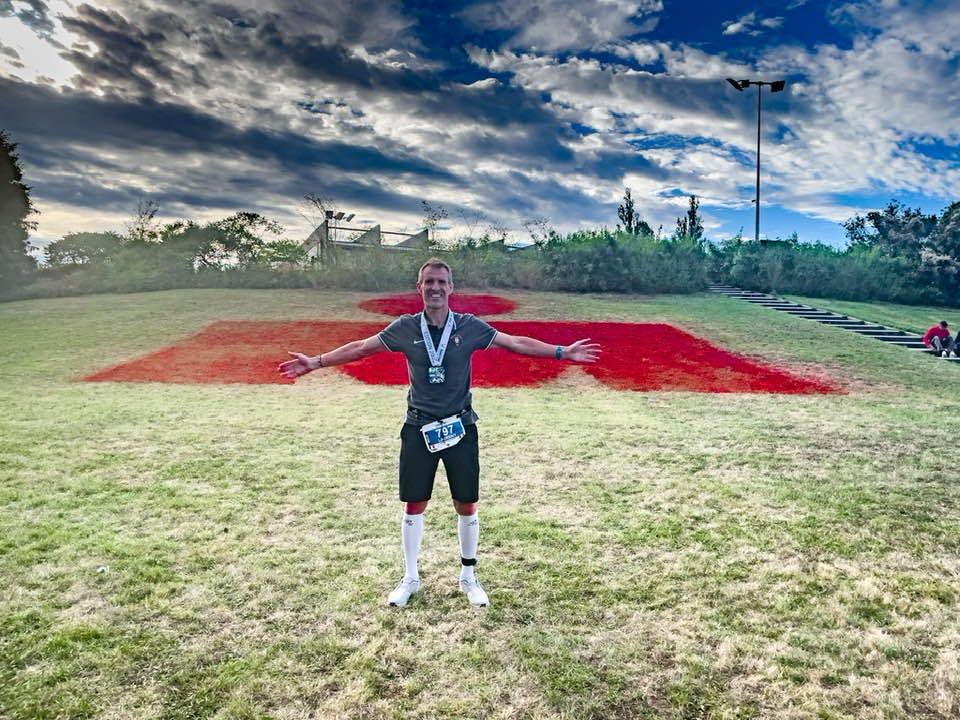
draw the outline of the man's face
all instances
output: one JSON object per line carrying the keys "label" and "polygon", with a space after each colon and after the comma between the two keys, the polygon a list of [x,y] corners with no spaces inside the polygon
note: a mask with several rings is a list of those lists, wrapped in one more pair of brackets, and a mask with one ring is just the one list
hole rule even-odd
{"label": "man's face", "polygon": [[421,295],[426,310],[441,310],[448,308],[448,299],[453,290],[453,284],[450,279],[448,271],[444,268],[428,267],[424,268],[419,281],[416,286]]}

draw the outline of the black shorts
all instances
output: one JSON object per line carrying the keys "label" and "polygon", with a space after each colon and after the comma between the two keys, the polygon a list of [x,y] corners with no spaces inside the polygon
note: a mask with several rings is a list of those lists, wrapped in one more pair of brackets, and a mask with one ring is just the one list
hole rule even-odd
{"label": "black shorts", "polygon": [[435,476],[439,461],[443,461],[453,499],[465,503],[476,503],[479,498],[479,453],[478,432],[475,424],[465,425],[465,436],[458,444],[435,453],[429,451],[418,426],[405,423],[400,431],[401,447],[399,465],[399,494],[401,502],[421,502],[431,499]]}

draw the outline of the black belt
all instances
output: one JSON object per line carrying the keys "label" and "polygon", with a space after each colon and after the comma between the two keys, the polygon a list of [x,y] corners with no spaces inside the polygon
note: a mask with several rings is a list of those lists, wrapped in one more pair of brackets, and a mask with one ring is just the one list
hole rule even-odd
{"label": "black belt", "polygon": [[[415,408],[408,406],[408,413],[413,414],[416,418],[417,422],[426,421],[439,421],[443,419]],[[467,406],[467,407],[453,414],[454,417],[459,417],[472,412],[472,406]]]}

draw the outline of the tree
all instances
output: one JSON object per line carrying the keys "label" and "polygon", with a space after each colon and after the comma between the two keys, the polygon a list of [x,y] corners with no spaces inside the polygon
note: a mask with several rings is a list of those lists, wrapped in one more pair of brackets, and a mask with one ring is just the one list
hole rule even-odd
{"label": "tree", "polygon": [[955,202],[944,210],[921,255],[922,259],[919,274],[922,282],[927,286],[936,289],[939,301],[955,302],[960,295],[960,202]]}
{"label": "tree", "polygon": [[222,234],[219,240],[227,252],[236,258],[237,264],[242,267],[269,262],[271,254],[269,248],[271,242],[264,237],[264,233],[279,236],[283,234],[283,227],[276,222],[268,219],[257,213],[249,212],[239,212],[229,217],[211,224],[209,227]]}
{"label": "tree", "polygon": [[17,144],[10,142],[7,132],[0,129],[0,292],[21,284],[36,266],[35,262],[28,252],[28,243],[29,231],[36,229],[37,223],[26,219],[36,212],[30,197],[30,187],[23,183],[23,177],[17,152]]}
{"label": "tree", "polygon": [[145,200],[141,199],[138,203],[137,209],[134,219],[127,226],[127,240],[137,243],[153,242],[158,240],[160,235],[159,221],[155,217],[159,209],[158,204],[152,200]]}
{"label": "tree", "polygon": [[444,220],[448,218],[448,213],[444,206],[438,203],[434,204],[426,200],[421,200],[421,205],[423,213],[423,227],[428,230],[428,235],[432,240],[436,241],[436,233],[440,223]]}
{"label": "tree", "polygon": [[699,207],[699,202],[695,195],[690,195],[689,200],[689,207],[685,216],[677,218],[677,224],[674,236],[675,240],[684,240],[699,244],[702,242],[704,231],[702,220],[698,213]]}
{"label": "tree", "polygon": [[52,266],[66,266],[108,262],[120,248],[123,241],[121,236],[113,232],[96,233],[92,232],[80,232],[66,234],[61,239],[50,244],[46,249],[47,263]]}
{"label": "tree", "polygon": [[560,238],[554,229],[550,227],[549,218],[545,217],[537,217],[524,220],[522,224],[529,234],[531,239],[538,248],[543,248],[552,240]]}
{"label": "tree", "polygon": [[285,240],[280,240],[266,244],[265,251],[262,262],[266,264],[274,265],[279,264],[289,266],[302,266],[307,260],[307,254],[301,243],[295,241]]}
{"label": "tree", "polygon": [[[630,188],[626,187],[624,194],[623,203],[618,206],[618,216],[622,224],[622,230],[628,234],[637,235],[643,234],[653,236],[652,228],[636,213],[633,199]],[[617,224],[617,229],[621,230],[621,225]]]}
{"label": "tree", "polygon": [[193,271],[199,267],[220,269],[231,254],[226,250],[224,241],[225,233],[213,223],[201,226],[192,221],[177,221],[163,226],[158,233],[158,242],[155,249],[158,257],[166,264],[184,271]]}
{"label": "tree", "polygon": [[931,244],[936,251],[951,257],[960,262],[960,200],[946,208],[937,223],[936,229],[931,238]]}
{"label": "tree", "polygon": [[938,221],[936,215],[927,215],[918,209],[908,209],[897,201],[892,201],[884,210],[868,212],[865,217],[857,216],[845,222],[844,226],[851,248],[867,249],[877,248],[886,255],[903,258],[913,262],[918,262],[922,251],[929,241]]}

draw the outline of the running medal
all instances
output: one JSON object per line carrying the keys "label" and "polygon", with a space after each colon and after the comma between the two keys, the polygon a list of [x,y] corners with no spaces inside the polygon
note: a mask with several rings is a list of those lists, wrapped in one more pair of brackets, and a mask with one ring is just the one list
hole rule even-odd
{"label": "running medal", "polygon": [[454,325],[453,312],[448,310],[448,316],[440,340],[439,346],[435,347],[427,325],[425,313],[421,313],[421,333],[431,366],[428,370],[428,383],[433,384],[441,384],[445,382],[445,368],[441,365],[447,348]]}

